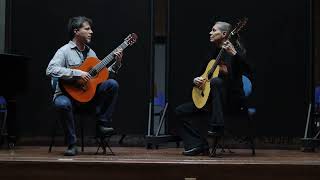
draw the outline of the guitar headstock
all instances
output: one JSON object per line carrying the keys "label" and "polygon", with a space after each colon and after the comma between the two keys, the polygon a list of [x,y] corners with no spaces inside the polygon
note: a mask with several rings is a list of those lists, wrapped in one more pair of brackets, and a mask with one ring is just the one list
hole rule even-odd
{"label": "guitar headstock", "polygon": [[124,41],[129,45],[131,46],[132,45],[136,42],[138,37],[135,33],[132,33],[130,34],[126,37]]}
{"label": "guitar headstock", "polygon": [[238,34],[239,31],[242,30],[242,29],[246,24],[248,20],[248,18],[246,17],[244,18],[243,18],[240,20],[239,21],[236,26],[231,32],[230,35],[233,35]]}

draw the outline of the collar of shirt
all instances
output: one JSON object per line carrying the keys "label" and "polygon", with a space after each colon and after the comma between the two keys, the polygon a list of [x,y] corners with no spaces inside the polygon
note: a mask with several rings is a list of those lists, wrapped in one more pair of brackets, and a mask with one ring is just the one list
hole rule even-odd
{"label": "collar of shirt", "polygon": [[[81,52],[77,47],[75,43],[74,42],[70,40],[68,44],[71,49],[73,49],[77,48],[79,52],[80,51]],[[90,48],[89,46],[85,44],[85,51],[89,52]]]}

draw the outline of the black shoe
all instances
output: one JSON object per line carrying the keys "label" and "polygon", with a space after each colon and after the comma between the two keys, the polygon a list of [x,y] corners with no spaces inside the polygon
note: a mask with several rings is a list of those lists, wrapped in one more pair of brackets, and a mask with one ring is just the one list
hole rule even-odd
{"label": "black shoe", "polygon": [[183,151],[183,152],[182,154],[186,156],[191,156],[204,155],[208,155],[208,148],[205,148],[201,146],[199,147],[191,148],[191,149]]}
{"label": "black shoe", "polygon": [[67,149],[64,153],[64,156],[74,156],[78,154],[78,150],[76,145],[69,145]]}
{"label": "black shoe", "polygon": [[100,125],[98,125],[97,128],[97,136],[98,136],[113,135],[114,133],[114,129],[111,127],[107,127]]}

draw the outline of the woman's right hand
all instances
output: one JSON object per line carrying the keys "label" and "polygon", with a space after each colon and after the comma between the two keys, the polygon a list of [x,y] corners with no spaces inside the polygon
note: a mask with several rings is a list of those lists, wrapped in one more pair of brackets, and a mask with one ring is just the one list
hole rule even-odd
{"label": "woman's right hand", "polygon": [[197,78],[194,78],[193,82],[198,88],[202,88],[206,81],[204,78],[200,77],[195,77]]}

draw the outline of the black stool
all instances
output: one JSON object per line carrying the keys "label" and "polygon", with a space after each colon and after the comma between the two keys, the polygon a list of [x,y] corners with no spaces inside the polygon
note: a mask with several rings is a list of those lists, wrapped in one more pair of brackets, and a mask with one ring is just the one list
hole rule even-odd
{"label": "black stool", "polygon": [[[209,142],[209,156],[212,157],[221,157],[222,153],[226,152],[225,151],[225,149],[227,149],[229,153],[234,153],[230,148],[228,144],[225,143],[225,136],[224,134],[222,135],[208,135],[208,138],[212,140],[210,141]],[[248,108],[247,110],[246,108],[247,116],[247,122],[249,134],[243,139],[237,139],[249,143],[252,153],[251,153],[254,157],[255,153],[255,143],[254,138],[255,140],[254,132],[253,121],[256,110],[255,108]],[[221,148],[221,153],[219,154],[217,153],[217,149],[218,149]]]}

